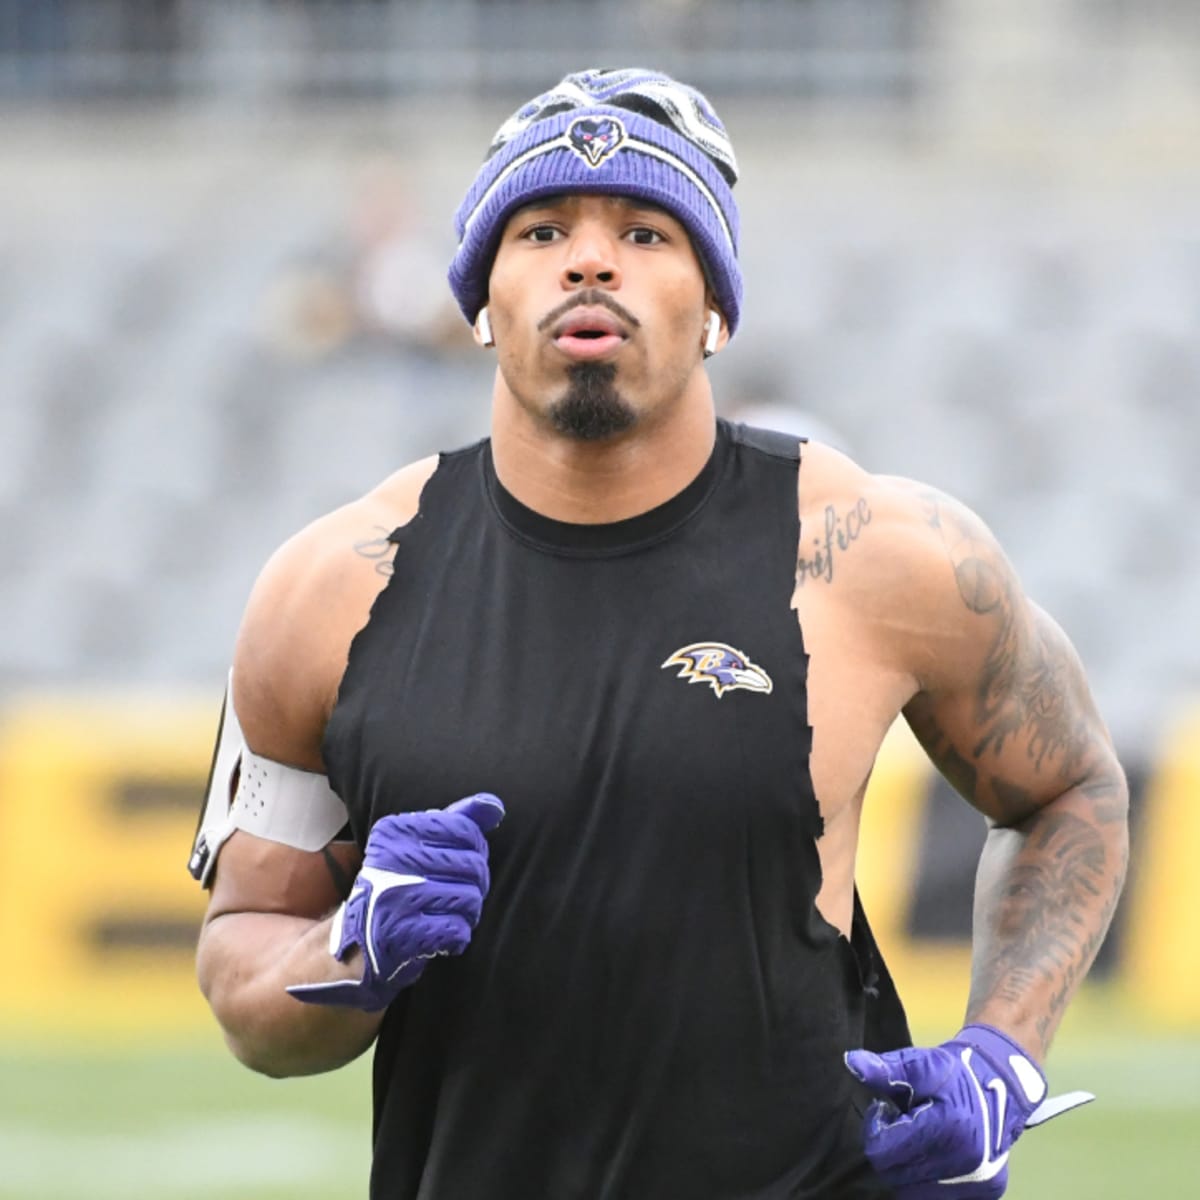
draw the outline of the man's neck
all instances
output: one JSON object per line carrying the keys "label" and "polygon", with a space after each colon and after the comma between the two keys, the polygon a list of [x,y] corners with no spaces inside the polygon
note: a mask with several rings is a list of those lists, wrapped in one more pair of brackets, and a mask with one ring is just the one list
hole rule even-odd
{"label": "man's neck", "polygon": [[668,412],[641,419],[629,430],[611,438],[588,441],[569,437],[544,427],[528,414],[502,385],[498,386],[493,406],[492,451],[497,476],[506,490],[527,507],[551,519],[580,524],[612,523],[647,512],[678,494],[700,473],[712,452],[715,436],[715,414],[707,377],[702,375],[702,385],[680,399]]}

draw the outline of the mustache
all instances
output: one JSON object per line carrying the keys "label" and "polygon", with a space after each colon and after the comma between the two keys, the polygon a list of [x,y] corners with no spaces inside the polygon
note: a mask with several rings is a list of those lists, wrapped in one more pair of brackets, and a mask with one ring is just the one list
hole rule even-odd
{"label": "mustache", "polygon": [[606,292],[597,288],[588,288],[572,295],[542,318],[536,327],[539,332],[544,332],[574,308],[582,306],[598,306],[607,308],[631,328],[640,328],[640,321]]}

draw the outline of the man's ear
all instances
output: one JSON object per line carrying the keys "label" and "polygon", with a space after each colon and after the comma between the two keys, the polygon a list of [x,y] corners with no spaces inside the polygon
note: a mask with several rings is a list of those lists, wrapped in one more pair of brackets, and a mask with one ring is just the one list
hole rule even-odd
{"label": "man's ear", "polygon": [[724,348],[729,339],[728,327],[723,317],[717,308],[710,303],[704,329],[703,356],[707,358],[712,356]]}

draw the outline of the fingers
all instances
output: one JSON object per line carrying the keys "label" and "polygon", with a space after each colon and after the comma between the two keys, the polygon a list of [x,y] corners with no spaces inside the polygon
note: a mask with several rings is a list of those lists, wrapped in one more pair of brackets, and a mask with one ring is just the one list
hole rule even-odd
{"label": "fingers", "polygon": [[900,1112],[890,1101],[874,1101],[868,1109],[865,1119],[864,1150],[873,1167],[896,1186],[928,1177],[928,1163],[941,1130],[930,1102],[922,1103],[908,1113]]}
{"label": "fingers", "polygon": [[460,954],[465,950],[482,913],[482,905],[490,884],[486,832],[496,827],[504,814],[503,805],[495,796],[483,793],[460,800],[448,809],[384,815],[370,830],[359,878],[370,886],[370,893],[363,892],[359,901],[366,923],[363,939],[372,968],[388,986],[403,976],[410,964],[419,964],[436,955]]}
{"label": "fingers", "polygon": [[411,838],[434,847],[469,850],[481,853],[486,852],[486,841],[480,827],[465,813],[439,810],[426,810],[417,812],[390,814],[381,817],[371,829],[367,845],[368,855],[374,849],[384,849],[398,839]]}
{"label": "fingers", "polygon": [[[957,1060],[948,1051],[938,1048],[908,1048],[879,1055],[861,1049],[845,1055],[846,1067],[878,1098],[869,1106],[864,1119],[864,1152],[875,1170],[895,1189],[918,1185],[957,1171],[943,1170],[946,1164],[959,1165],[964,1150],[977,1163],[972,1109],[946,1105],[944,1093],[951,1084]],[[967,1195],[947,1195],[946,1200],[967,1200]]]}
{"label": "fingers", "polygon": [[423,913],[397,923],[384,922],[376,932],[375,943],[381,962],[399,962],[399,966],[405,966],[409,960],[430,958],[441,955],[460,955],[470,943],[472,926],[462,916],[451,913],[432,915]]}
{"label": "fingers", "polygon": [[914,1104],[939,1094],[956,1067],[954,1055],[940,1048],[908,1048],[879,1055],[867,1050],[851,1050],[844,1057],[845,1065],[874,1095],[892,1102],[902,1111],[907,1111]]}
{"label": "fingers", "polygon": [[352,1006],[370,1012],[386,1007],[402,989],[415,983],[432,957],[461,954],[468,946],[490,884],[486,834],[495,829],[505,814],[501,801],[491,794],[481,793],[461,799],[445,809],[386,815],[372,826],[354,888],[331,925],[331,953],[341,961],[352,946],[362,946],[364,961],[362,980],[337,980],[295,985],[287,990],[306,1003]]}
{"label": "fingers", "polygon": [[483,896],[477,886],[460,884],[440,883],[435,887],[421,888],[423,894],[420,898],[420,911],[430,917],[451,915],[461,918],[472,929],[478,924],[482,910]]}
{"label": "fingers", "polygon": [[368,854],[374,845],[382,846],[399,833],[410,832],[428,845],[451,849],[467,849],[486,854],[485,834],[491,832],[499,825],[505,814],[504,806],[499,798],[489,793],[478,793],[455,802],[444,809],[432,809],[384,816],[372,827],[367,846]]}
{"label": "fingers", "polygon": [[448,884],[465,884],[473,887],[485,897],[490,887],[490,872],[486,855],[476,851],[437,847],[418,843],[406,847],[401,854],[401,860],[413,864],[410,869],[417,869],[427,880]]}
{"label": "fingers", "polygon": [[891,1102],[902,1110],[908,1107],[913,1095],[911,1086],[890,1066],[885,1057],[870,1051],[859,1049],[846,1052],[844,1062],[848,1070],[865,1085],[872,1094]]}
{"label": "fingers", "polygon": [[[364,865],[403,874],[415,874],[431,880],[471,884],[485,895],[490,884],[486,842],[477,825],[465,815],[439,813],[386,815],[372,828],[364,857]],[[432,815],[436,821],[426,820]]]}
{"label": "fingers", "polygon": [[456,814],[460,813],[466,816],[485,834],[492,832],[500,823],[505,814],[504,805],[498,797],[489,793],[479,793],[455,802],[446,809],[447,813]]}
{"label": "fingers", "polygon": [[484,909],[484,896],[474,882],[462,883],[450,883],[439,880],[425,880],[400,888],[377,889],[374,903],[376,924],[385,928],[399,928],[407,923],[426,918],[451,916],[460,917],[474,930]]}
{"label": "fingers", "polygon": [[933,1195],[932,1188],[946,1200],[987,1200],[1004,1192],[1007,1153],[991,1159],[977,1136],[977,1125],[970,1114],[938,1100],[925,1101],[904,1114],[888,1101],[878,1100],[867,1109],[864,1125],[864,1153],[876,1172],[894,1189],[898,1198],[911,1194],[904,1189],[913,1188],[913,1198]]}
{"label": "fingers", "polygon": [[501,822],[505,814],[504,806],[499,798],[489,793],[480,793],[458,800],[443,810],[430,810],[423,814],[427,819],[427,829],[423,836],[429,844],[457,848],[469,848],[486,854],[485,835],[493,831]]}

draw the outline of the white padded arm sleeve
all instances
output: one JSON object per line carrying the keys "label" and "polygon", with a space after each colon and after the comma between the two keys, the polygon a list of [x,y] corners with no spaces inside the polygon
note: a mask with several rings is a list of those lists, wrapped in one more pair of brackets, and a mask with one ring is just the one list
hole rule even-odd
{"label": "white padded arm sleeve", "polygon": [[[201,886],[209,886],[219,849],[232,833],[239,829],[259,837],[308,851],[321,850],[347,824],[347,809],[323,775],[288,766],[252,753],[247,747],[233,706],[231,684],[226,693],[207,791],[188,869]],[[231,798],[231,788],[236,775],[237,787]]]}

